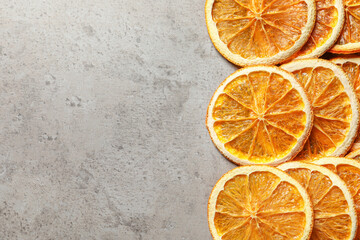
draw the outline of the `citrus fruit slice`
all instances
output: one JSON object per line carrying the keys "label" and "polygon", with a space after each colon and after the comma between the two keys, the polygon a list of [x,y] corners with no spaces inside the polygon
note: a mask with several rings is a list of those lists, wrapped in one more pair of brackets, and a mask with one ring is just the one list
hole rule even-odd
{"label": "citrus fruit slice", "polygon": [[343,54],[355,53],[360,51],[360,0],[343,0],[345,8],[345,21],[343,29],[341,34],[337,42],[330,51],[330,52],[334,53]]}
{"label": "citrus fruit slice", "polygon": [[[349,57],[340,57],[332,59],[330,60],[334,63],[342,67],[342,68],[347,74],[351,83],[353,86],[358,99],[359,101],[360,99],[360,57],[356,56],[351,56]],[[360,149],[360,135],[359,132],[351,148],[351,152],[357,149]]]}
{"label": "citrus fruit slice", "polygon": [[259,64],[274,64],[282,62],[291,56],[303,46],[309,38],[315,23],[316,7],[314,0],[212,0],[206,0],[205,12],[206,22],[210,37],[216,48],[224,57],[233,63],[241,66]]}
{"label": "citrus fruit slice", "polygon": [[360,149],[359,149],[352,151],[346,155],[346,158],[357,159],[355,160],[360,160]]}
{"label": "citrus fruit slice", "polygon": [[280,165],[278,168],[286,172],[300,183],[307,191],[311,199],[314,211],[314,225],[311,237],[312,240],[351,240],[355,238],[357,229],[357,217],[354,202],[350,192],[345,183],[340,177],[328,169],[324,167],[309,163],[293,161]]}
{"label": "citrus fruit slice", "polygon": [[250,164],[277,164],[291,159],[300,151],[310,132],[312,124],[312,112],[310,104],[304,91],[293,75],[275,66],[254,66],[240,69],[231,75],[218,87],[211,100],[208,109],[206,122],[211,138],[216,146],[225,157],[237,164],[245,165]]}
{"label": "citrus fruit slice", "polygon": [[214,240],[258,240],[262,239],[301,240],[308,240],[311,233],[313,222],[313,213],[310,199],[306,191],[298,182],[282,171],[276,168],[269,166],[254,165],[235,168],[224,175],[217,183],[213,189],[209,199],[208,208],[208,217],[209,227]]}
{"label": "citrus fruit slice", "polygon": [[316,0],[316,6],[317,16],[315,26],[313,31],[308,41],[303,47],[297,54],[297,59],[314,58],[318,57],[322,55],[334,45],[338,38],[342,30],[344,22],[345,16],[344,9],[343,0]]}
{"label": "citrus fruit slice", "polygon": [[[319,165],[326,167],[338,175],[346,184],[354,200],[356,210],[358,218],[358,228],[359,230],[360,218],[360,179],[360,162],[355,160],[346,158],[341,158],[328,157],[322,158],[313,163]],[[357,239],[360,239],[360,232],[358,231],[357,235]]]}
{"label": "citrus fruit slice", "polygon": [[291,62],[282,66],[284,69],[294,73],[296,77],[307,93],[313,107],[314,115],[314,125],[309,138],[302,151],[296,156],[295,160],[310,160],[325,156],[343,156],[351,146],[356,136],[359,122],[359,115],[358,102],[353,88],[349,81],[347,76],[341,68],[327,60],[312,59],[300,60]]}

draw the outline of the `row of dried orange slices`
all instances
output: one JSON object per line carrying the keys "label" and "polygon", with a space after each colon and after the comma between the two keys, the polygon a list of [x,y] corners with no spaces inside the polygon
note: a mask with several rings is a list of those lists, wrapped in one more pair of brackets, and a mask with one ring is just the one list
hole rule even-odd
{"label": "row of dried orange slices", "polygon": [[[226,158],[239,165],[249,165],[232,169],[218,181],[211,194],[208,206],[208,218],[211,234],[215,240],[286,240],[290,239],[307,240],[347,240],[360,239],[357,233],[360,214],[360,134],[357,138],[359,128],[360,70],[360,56],[334,58],[330,61],[317,59],[327,51],[343,54],[360,52],[360,0],[207,0],[205,8],[206,21],[210,37],[216,48],[226,59],[239,66],[247,66],[230,75],[216,90],[209,104],[206,120],[206,126],[215,145]],[[279,67],[270,65],[285,63]]]}
{"label": "row of dried orange slices", "polygon": [[236,65],[243,66],[258,64],[277,64],[292,59],[317,58],[329,50],[334,53],[354,53],[360,51],[360,0],[207,0],[205,8],[206,21],[209,34],[217,50],[227,59]]}
{"label": "row of dried orange slices", "polygon": [[[357,135],[359,123],[359,106],[355,89],[360,71],[351,77],[351,81],[341,67],[329,61],[320,59],[293,60],[280,68],[273,66],[256,66],[241,68],[225,80],[216,91],[209,105],[206,124],[212,139],[218,149],[230,160],[238,165],[259,164],[266,164],[275,165],[292,159],[299,160],[312,160],[324,156],[344,156],[350,148]],[[351,62],[339,59],[332,60],[342,65],[345,70],[350,67]]]}

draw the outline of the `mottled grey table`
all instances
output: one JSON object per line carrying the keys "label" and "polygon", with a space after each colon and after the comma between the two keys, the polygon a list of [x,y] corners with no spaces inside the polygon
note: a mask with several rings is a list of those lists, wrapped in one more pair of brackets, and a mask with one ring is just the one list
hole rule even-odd
{"label": "mottled grey table", "polygon": [[178,0],[137,1],[127,0],[0,0],[0,139],[0,239],[43,240],[57,239],[186,240],[211,240],[207,224],[207,200],[213,186],[219,177],[235,166],[222,157],[212,144],[205,127],[205,118],[207,105],[214,91],[221,81],[236,69],[218,54],[209,39],[204,19],[204,1]]}

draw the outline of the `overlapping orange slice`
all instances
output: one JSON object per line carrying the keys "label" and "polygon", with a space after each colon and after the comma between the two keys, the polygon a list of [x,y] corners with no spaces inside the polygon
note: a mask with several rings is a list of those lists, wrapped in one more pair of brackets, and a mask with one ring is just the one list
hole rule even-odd
{"label": "overlapping orange slice", "polygon": [[358,102],[353,87],[344,71],[338,66],[326,60],[316,59],[310,59],[306,60],[300,60],[291,62],[282,66],[286,70],[293,73],[304,88],[308,95],[312,105],[314,113],[314,125],[309,138],[303,149],[296,158],[298,160],[311,160],[325,156],[343,156],[351,146],[357,134],[359,119],[359,111]]}
{"label": "overlapping orange slice", "polygon": [[317,17],[314,29],[308,41],[305,45],[297,54],[297,59],[314,58],[318,57],[322,55],[328,50],[332,47],[337,40],[343,28],[344,21],[345,17],[344,9],[343,0],[316,0]]}
{"label": "overlapping orange slice", "polygon": [[324,167],[309,163],[295,161],[281,164],[278,168],[286,172],[300,183],[307,191],[310,196],[313,205],[314,213],[314,226],[310,240],[352,240],[355,238],[357,229],[357,216],[354,201],[351,194],[344,181],[337,175],[328,169]]}
{"label": "overlapping orange slice", "polygon": [[356,210],[358,218],[358,228],[357,239],[360,239],[359,225],[360,223],[360,166],[360,162],[356,160],[346,158],[342,158],[326,157],[327,158],[322,158],[312,163],[326,167],[338,175],[346,184],[349,189],[352,196],[354,200]]}

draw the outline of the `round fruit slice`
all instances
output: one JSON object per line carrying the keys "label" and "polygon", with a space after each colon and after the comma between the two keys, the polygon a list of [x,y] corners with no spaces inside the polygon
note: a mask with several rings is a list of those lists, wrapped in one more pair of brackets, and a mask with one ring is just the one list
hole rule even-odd
{"label": "round fruit slice", "polygon": [[353,151],[352,151],[346,155],[346,158],[348,158],[360,160],[360,149],[358,149]]}
{"label": "round fruit slice", "polygon": [[343,0],[345,8],[345,20],[344,27],[340,36],[336,43],[330,51],[331,53],[346,54],[355,53],[360,51],[360,31],[359,33],[360,25],[360,0]]}
{"label": "round fruit slice", "polygon": [[314,125],[309,138],[302,151],[297,155],[296,160],[313,160],[320,157],[327,156],[343,156],[351,146],[356,136],[359,122],[359,115],[358,102],[353,88],[343,70],[338,66],[326,60],[314,59],[300,60],[291,62],[282,66],[286,70],[295,74],[296,77],[304,88],[308,95],[312,104],[314,113]]}
{"label": "round fruit slice", "polygon": [[350,192],[345,183],[340,177],[328,169],[324,167],[309,163],[299,162],[295,161],[282,164],[278,168],[286,172],[300,183],[307,191],[311,199],[314,211],[314,225],[311,237],[314,240],[351,240],[355,238],[357,229],[357,217],[354,202]]}
{"label": "round fruit slice", "polygon": [[241,66],[259,64],[275,64],[283,61],[290,57],[304,45],[310,36],[315,23],[316,7],[314,0],[211,0],[207,0],[205,8],[206,23],[210,37],[216,48],[224,57],[233,63]]}
{"label": "round fruit slice", "polygon": [[213,190],[209,199],[208,208],[208,217],[209,227],[214,240],[258,240],[262,239],[301,240],[306,240],[310,238],[313,222],[313,213],[310,199],[304,188],[295,180],[282,171],[274,167],[257,165],[259,166],[247,166],[235,168],[226,174],[218,181]]}
{"label": "round fruit slice", "polygon": [[[342,158],[326,157],[327,158],[322,158],[312,163],[326,167],[338,175],[346,184],[354,200],[356,210],[358,218],[358,229],[360,222],[360,184],[360,162],[355,160],[346,158]],[[357,235],[357,239],[360,239],[360,232],[358,231]]]}
{"label": "round fruit slice", "polygon": [[345,16],[343,2],[343,0],[316,0],[316,6],[317,16],[315,26],[310,38],[301,50],[297,54],[297,59],[314,58],[318,57],[322,55],[328,50],[332,47],[337,40],[342,30],[344,22]]}
{"label": "round fruit slice", "polygon": [[[360,57],[354,56],[350,56],[352,57],[347,57],[345,58],[341,57],[332,59],[331,61],[336,64],[342,67],[342,68],[347,74],[351,83],[353,86],[355,90],[358,100],[360,100]],[[351,152],[357,149],[360,149],[360,135],[358,131],[358,134],[351,148]]]}
{"label": "round fruit slice", "polygon": [[277,164],[292,159],[301,149],[310,133],[313,118],[310,104],[304,91],[293,75],[277,67],[271,66],[255,66],[241,69],[229,76],[216,90],[209,105],[206,122],[211,138],[216,146],[225,157],[237,164],[245,165],[250,164]]}

